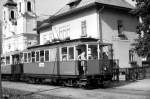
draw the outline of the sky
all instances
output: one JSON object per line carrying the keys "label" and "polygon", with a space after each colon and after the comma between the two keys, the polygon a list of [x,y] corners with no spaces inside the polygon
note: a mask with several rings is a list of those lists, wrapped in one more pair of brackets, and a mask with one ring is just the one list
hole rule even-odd
{"label": "sky", "polygon": [[[35,0],[36,2],[36,12],[38,16],[44,16],[53,15],[55,13],[67,3],[70,1],[68,0]],[[5,2],[8,0],[0,0],[0,19],[2,19],[2,6],[4,3]],[[126,1],[130,2],[133,0],[128,0]]]}

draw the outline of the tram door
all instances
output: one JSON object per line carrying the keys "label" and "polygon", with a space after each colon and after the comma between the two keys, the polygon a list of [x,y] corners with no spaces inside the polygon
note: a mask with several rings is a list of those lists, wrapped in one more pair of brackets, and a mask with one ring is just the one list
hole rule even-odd
{"label": "tram door", "polygon": [[85,57],[87,56],[86,49],[86,45],[78,45],[77,48],[77,55],[78,65],[78,69],[79,75],[85,75],[86,73],[86,64],[87,66],[86,61],[87,58]]}
{"label": "tram door", "polygon": [[19,62],[19,54],[15,54],[17,55],[12,55],[12,64],[18,64]]}
{"label": "tram door", "polygon": [[100,55],[100,59],[102,60],[102,65],[103,71],[106,71],[104,72],[108,71],[107,72],[110,71],[111,71],[112,63],[113,57],[112,50],[112,46],[111,45],[108,45],[104,46],[100,48],[102,51]]}

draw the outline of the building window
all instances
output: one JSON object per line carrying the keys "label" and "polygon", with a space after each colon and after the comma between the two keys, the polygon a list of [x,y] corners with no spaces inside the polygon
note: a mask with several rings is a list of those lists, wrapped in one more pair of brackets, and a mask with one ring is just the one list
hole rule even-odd
{"label": "building window", "polygon": [[44,62],[44,50],[43,50],[41,51],[40,52],[40,62]]}
{"label": "building window", "polygon": [[4,19],[5,21],[6,14],[4,10]]}
{"label": "building window", "polygon": [[130,63],[135,62],[135,52],[133,50],[129,50],[129,61]]}
{"label": "building window", "polygon": [[27,4],[27,11],[30,11],[31,13],[31,2],[28,1]]}
{"label": "building window", "polygon": [[74,59],[74,47],[69,47],[68,49],[69,53],[68,56],[69,54],[68,58],[70,59]]}
{"label": "building window", "polygon": [[61,56],[62,61],[66,61],[67,59],[67,47],[65,47],[61,49],[61,55],[62,57]]}
{"label": "building window", "polygon": [[128,40],[127,36],[124,34],[124,28],[123,21],[122,20],[118,20],[117,23],[118,33],[118,37],[120,37],[120,39],[124,40]]}
{"label": "building window", "polygon": [[14,11],[11,11],[11,19],[15,19],[15,15]]}
{"label": "building window", "polygon": [[21,1],[19,4],[19,12],[21,12]]}
{"label": "building window", "polygon": [[39,52],[38,50],[36,53],[36,62],[39,62],[39,56],[40,58]]}
{"label": "building window", "polygon": [[118,20],[117,22],[118,28],[118,35],[124,34],[123,33],[123,21],[122,20]]}
{"label": "building window", "polygon": [[45,53],[45,61],[49,61],[49,50],[46,50]]}
{"label": "building window", "polygon": [[85,20],[81,22],[81,35],[82,37],[86,37],[87,35],[87,26],[85,25],[87,25]]}

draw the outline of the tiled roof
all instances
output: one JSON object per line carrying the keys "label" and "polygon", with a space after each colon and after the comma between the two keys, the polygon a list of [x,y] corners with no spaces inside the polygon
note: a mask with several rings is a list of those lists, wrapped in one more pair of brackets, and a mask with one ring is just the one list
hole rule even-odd
{"label": "tiled roof", "polygon": [[[119,8],[130,9],[134,9],[134,6],[130,5],[129,3],[124,0],[80,0],[80,1],[74,8],[70,8],[70,6],[68,5],[66,5],[55,14],[55,16],[69,12],[73,10],[77,10],[76,9],[88,6],[92,4],[98,3],[99,4],[111,6],[118,7],[119,10]],[[77,0],[72,0],[75,1]]]}
{"label": "tiled roof", "polygon": [[[43,27],[47,27],[48,25],[47,23],[56,18],[60,16],[62,16],[68,13],[70,13],[83,8],[84,10],[84,8],[88,8],[88,7],[97,3],[97,4],[101,4],[102,5],[115,7],[116,9],[120,9],[120,8],[124,9],[128,9],[129,10],[134,9],[134,6],[130,5],[129,3],[124,0],[70,0],[70,2],[68,3],[54,15],[48,18],[50,19],[46,21],[43,21],[42,25],[39,26],[38,29],[42,29]],[[77,2],[77,6],[76,4],[75,7],[71,8],[70,6],[71,2]]]}

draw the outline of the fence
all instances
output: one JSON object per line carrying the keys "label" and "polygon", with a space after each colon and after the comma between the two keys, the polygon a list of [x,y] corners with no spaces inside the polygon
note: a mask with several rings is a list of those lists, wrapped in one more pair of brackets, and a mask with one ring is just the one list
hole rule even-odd
{"label": "fence", "polygon": [[122,75],[126,76],[125,77],[125,80],[138,80],[148,78],[150,78],[150,66],[144,66],[142,67],[125,68],[114,68],[113,73],[115,77],[114,81],[115,80],[119,80],[119,76]]}

